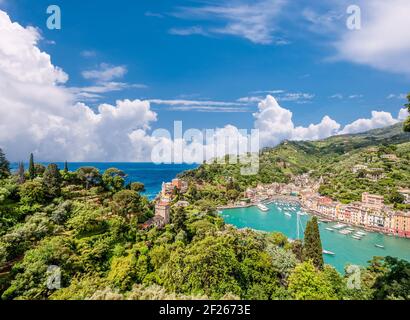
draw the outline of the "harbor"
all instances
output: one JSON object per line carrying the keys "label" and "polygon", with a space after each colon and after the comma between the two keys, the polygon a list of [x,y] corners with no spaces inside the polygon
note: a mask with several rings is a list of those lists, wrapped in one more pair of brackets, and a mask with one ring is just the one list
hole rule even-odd
{"label": "harbor", "polygon": [[[333,222],[327,219],[323,219],[319,218],[319,226],[323,247],[323,251],[325,262],[335,267],[338,271],[343,272],[346,265],[351,264],[364,266],[375,256],[391,256],[396,257],[410,261],[410,240],[369,231],[343,223]],[[221,215],[227,224],[231,224],[239,228],[249,228],[261,231],[270,232],[276,231],[281,232],[291,239],[297,239],[299,234],[299,238],[303,238],[304,229],[306,222],[310,219],[312,215],[302,209],[300,205],[295,202],[288,203],[282,199],[276,199],[262,203],[270,210],[264,212],[256,206],[252,205],[246,207],[220,210]]]}

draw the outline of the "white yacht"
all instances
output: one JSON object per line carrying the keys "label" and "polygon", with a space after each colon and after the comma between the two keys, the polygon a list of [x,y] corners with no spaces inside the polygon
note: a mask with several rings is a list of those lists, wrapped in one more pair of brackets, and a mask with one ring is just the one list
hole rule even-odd
{"label": "white yacht", "polygon": [[258,204],[257,205],[258,209],[264,212],[270,211],[269,210],[269,208],[265,205],[261,203],[260,203]]}

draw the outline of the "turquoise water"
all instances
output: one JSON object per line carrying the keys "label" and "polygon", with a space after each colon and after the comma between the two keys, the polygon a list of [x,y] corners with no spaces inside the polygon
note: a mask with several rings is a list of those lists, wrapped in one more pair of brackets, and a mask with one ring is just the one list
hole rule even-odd
{"label": "turquoise water", "polygon": [[[335,253],[335,256],[324,255],[325,262],[334,266],[339,272],[343,272],[346,264],[364,265],[375,256],[391,256],[396,257],[410,261],[410,239],[406,239],[383,235],[378,233],[365,232],[368,234],[361,240],[352,239],[352,235],[343,235],[336,231],[332,232],[325,229],[338,224],[333,223],[321,223],[319,226],[323,247],[324,249]],[[231,224],[239,228],[251,228],[257,230],[270,232],[274,231],[278,231],[293,239],[297,239],[297,216],[296,212],[291,212],[291,217],[286,216],[283,212],[278,209],[284,205],[272,203],[267,205],[271,210],[267,212],[262,212],[256,207],[224,210],[221,214],[227,224]],[[300,216],[301,227],[299,232],[302,238],[306,222],[312,217],[307,215],[305,216]],[[375,244],[384,245],[384,249],[376,248]],[[352,228],[358,231],[364,231],[357,228]]]}

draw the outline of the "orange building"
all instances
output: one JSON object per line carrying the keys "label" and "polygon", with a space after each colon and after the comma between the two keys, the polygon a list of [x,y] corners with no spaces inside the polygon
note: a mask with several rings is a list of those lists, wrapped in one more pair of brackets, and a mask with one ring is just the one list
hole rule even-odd
{"label": "orange building", "polygon": [[392,225],[392,232],[397,235],[401,237],[406,237],[410,238],[410,212],[397,212],[393,218]]}

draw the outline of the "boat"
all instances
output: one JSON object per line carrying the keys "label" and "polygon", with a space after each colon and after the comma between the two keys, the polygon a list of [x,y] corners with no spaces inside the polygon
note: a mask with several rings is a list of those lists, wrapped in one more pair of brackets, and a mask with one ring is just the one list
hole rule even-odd
{"label": "boat", "polygon": [[341,234],[346,235],[353,233],[351,232],[353,231],[347,230],[342,230],[338,232]]}
{"label": "boat", "polygon": [[359,231],[358,233],[357,231],[357,235],[363,236],[367,235],[367,233]]}
{"label": "boat", "polygon": [[323,254],[330,255],[334,255],[336,254],[332,252],[327,250],[323,250]]}
{"label": "boat", "polygon": [[333,227],[333,228],[339,230],[337,229],[342,229],[346,227],[346,225],[344,224],[338,224],[334,226]]}
{"label": "boat", "polygon": [[375,244],[375,247],[383,249],[386,248],[384,246],[379,244]]}
{"label": "boat", "polygon": [[353,235],[352,238],[358,240],[362,240],[362,237]]}
{"label": "boat", "polygon": [[259,209],[264,212],[270,211],[269,210],[269,208],[263,204],[262,203],[258,203],[260,204],[257,204],[258,209]]}
{"label": "boat", "polygon": [[329,227],[325,229],[332,232],[336,231],[335,230]]}
{"label": "boat", "polygon": [[289,217],[293,217],[292,216],[289,212],[285,212],[284,214]]}

